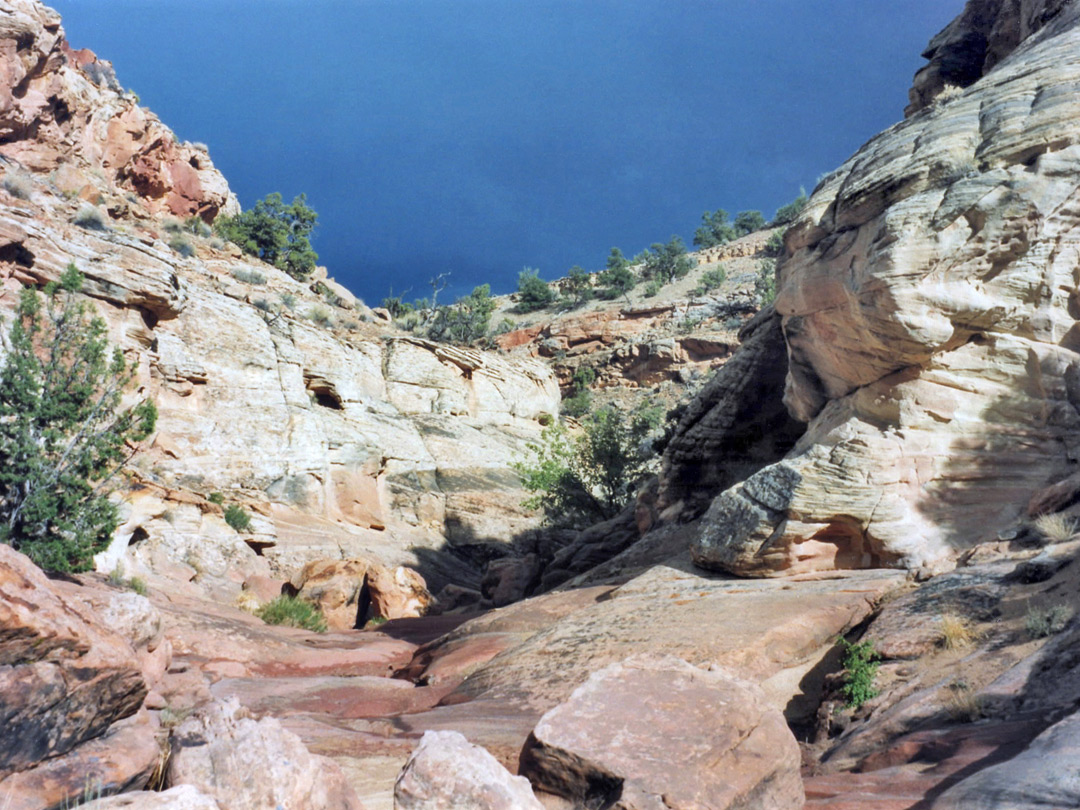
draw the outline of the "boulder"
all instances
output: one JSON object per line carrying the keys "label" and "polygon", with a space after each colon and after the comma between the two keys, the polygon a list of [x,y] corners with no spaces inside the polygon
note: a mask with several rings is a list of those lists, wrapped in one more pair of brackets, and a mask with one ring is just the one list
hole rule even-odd
{"label": "boulder", "polygon": [[161,792],[143,791],[127,793],[99,799],[78,806],[83,810],[220,810],[218,803],[212,798],[200,792],[192,785],[180,785]]}
{"label": "boulder", "polygon": [[330,630],[346,630],[361,627],[371,618],[393,619],[423,616],[433,601],[421,576],[413,570],[400,566],[391,568],[366,559],[355,558],[347,560],[317,560],[307,564],[290,581],[291,589],[300,597],[317,605],[324,615]]}
{"label": "boulder", "polygon": [[612,806],[629,810],[686,810],[736,808],[797,808],[803,803],[799,747],[779,710],[771,707],[760,688],[723,670],[703,671],[675,657],[640,655],[609,666],[593,674],[569,699],[544,715],[523,747],[519,770],[538,788],[588,806]]}
{"label": "boulder", "polygon": [[[4,729],[4,744],[0,745],[0,779],[69,753],[82,744],[101,736],[115,723],[136,713],[148,691],[135,652],[126,640],[103,624],[85,605],[57,594],[48,579],[29,559],[6,545],[0,545],[0,724]],[[75,774],[76,783],[68,786],[73,793],[82,788],[82,774]]]}
{"label": "boulder", "polygon": [[211,704],[176,727],[170,738],[172,749],[167,775],[168,786],[188,784],[216,800],[221,810],[273,810],[279,806],[293,810],[362,810],[362,806],[336,763],[325,757],[312,755],[294,733],[285,730],[275,718],[255,719],[233,699]]}
{"label": "boulder", "polygon": [[543,810],[543,805],[537,800],[527,779],[512,775],[486,750],[470,743],[461,733],[450,731],[428,731],[423,736],[396,781],[394,791],[394,810]]}

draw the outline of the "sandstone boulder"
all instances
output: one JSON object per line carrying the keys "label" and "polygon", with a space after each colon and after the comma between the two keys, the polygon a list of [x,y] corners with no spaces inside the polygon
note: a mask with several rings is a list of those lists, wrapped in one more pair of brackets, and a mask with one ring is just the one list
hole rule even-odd
{"label": "sandstone boulder", "polygon": [[[133,648],[79,602],[59,596],[48,579],[29,559],[6,545],[0,545],[0,724],[5,729],[4,744],[0,746],[0,780],[66,754],[105,733],[115,723],[134,714],[148,692]],[[81,791],[84,774],[71,774],[74,784],[57,784],[57,795]],[[132,765],[138,772],[143,765]]]}
{"label": "sandstone boulder", "polygon": [[527,779],[510,774],[493,756],[481,747],[472,744],[460,733],[449,731],[430,731],[425,733],[396,781],[394,792],[394,810],[542,810],[543,806],[536,798]]}
{"label": "sandstone boulder", "polygon": [[361,627],[371,618],[393,619],[423,616],[433,601],[421,575],[402,566],[391,568],[366,559],[344,560],[317,560],[309,563],[293,577],[290,584],[294,593],[318,606],[324,615],[331,630],[346,630]]}
{"label": "sandstone boulder", "polygon": [[212,798],[200,792],[191,785],[180,785],[168,790],[159,792],[140,791],[103,798],[79,805],[84,810],[220,810],[218,803]]}
{"label": "sandstone boulder", "polygon": [[770,706],[761,689],[723,670],[704,671],[676,658],[642,655],[613,664],[592,675],[568,700],[545,714],[528,739],[521,755],[520,772],[539,788],[587,806],[612,806],[629,810],[686,810],[736,808],[797,808],[803,804],[799,748],[780,711]]}
{"label": "sandstone boulder", "polygon": [[275,718],[254,719],[234,699],[210,705],[175,728],[171,736],[172,751],[166,780],[170,786],[189,784],[216,800],[221,810],[273,810],[279,806],[293,810],[362,810],[361,804],[336,763],[324,757],[311,755],[295,734],[285,730]]}

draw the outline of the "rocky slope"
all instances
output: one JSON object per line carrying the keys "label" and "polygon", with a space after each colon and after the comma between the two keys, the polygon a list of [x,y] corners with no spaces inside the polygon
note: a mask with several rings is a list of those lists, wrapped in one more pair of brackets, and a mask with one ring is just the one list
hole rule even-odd
{"label": "rocky slope", "polygon": [[[212,218],[239,208],[202,146],[184,144],[119,86],[108,64],[66,45],[57,14],[34,2],[9,2],[0,7],[4,94],[0,106],[0,152],[5,170],[0,215],[0,311],[9,311],[21,286],[52,280],[71,261],[86,275],[85,290],[109,324],[111,336],[139,366],[139,393],[156,401],[161,417],[153,447],[139,456],[125,524],[98,566],[106,571],[121,563],[128,572],[195,582],[206,592],[231,597],[251,575],[290,576],[310,559],[363,556],[420,567],[436,591],[449,581],[477,585],[476,553],[445,554],[443,547],[499,543],[536,521],[517,505],[522,497],[509,465],[539,431],[538,417],[558,411],[559,393],[554,377],[542,362],[440,346],[411,338],[381,321],[322,272],[303,284],[213,238],[186,233],[174,217]],[[253,512],[253,530],[241,538],[222,519],[222,507],[208,500],[212,492]]]}

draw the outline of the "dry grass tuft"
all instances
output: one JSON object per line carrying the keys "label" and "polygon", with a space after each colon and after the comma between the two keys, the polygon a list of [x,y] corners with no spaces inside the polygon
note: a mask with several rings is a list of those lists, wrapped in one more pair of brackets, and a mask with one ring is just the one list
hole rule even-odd
{"label": "dry grass tuft", "polygon": [[1067,517],[1060,513],[1039,515],[1033,523],[1037,531],[1049,542],[1062,542],[1070,540],[1076,533],[1077,524],[1075,519]]}
{"label": "dry grass tuft", "polygon": [[969,685],[962,681],[958,681],[948,685],[949,694],[945,703],[945,707],[951,718],[958,722],[973,722],[980,719],[986,715],[986,708],[983,700]]}
{"label": "dry grass tuft", "polygon": [[945,649],[950,650],[964,649],[972,646],[979,637],[979,633],[968,619],[952,613],[945,613],[940,618],[940,630],[939,645]]}
{"label": "dry grass tuft", "polygon": [[243,611],[254,615],[263,605],[253,591],[247,590],[243,590],[237,596],[234,601],[234,606]]}

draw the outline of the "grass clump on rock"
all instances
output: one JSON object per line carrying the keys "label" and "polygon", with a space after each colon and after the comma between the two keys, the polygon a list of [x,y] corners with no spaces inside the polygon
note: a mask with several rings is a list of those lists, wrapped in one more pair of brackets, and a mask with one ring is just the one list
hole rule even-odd
{"label": "grass clump on rock", "polygon": [[268,603],[257,611],[256,615],[267,624],[288,626],[320,633],[326,632],[327,628],[326,620],[319,609],[309,602],[294,596],[283,595]]}
{"label": "grass clump on rock", "polygon": [[251,522],[250,516],[243,508],[236,504],[231,504],[225,509],[224,518],[227,524],[237,532],[242,532],[246,531],[250,528]]}

